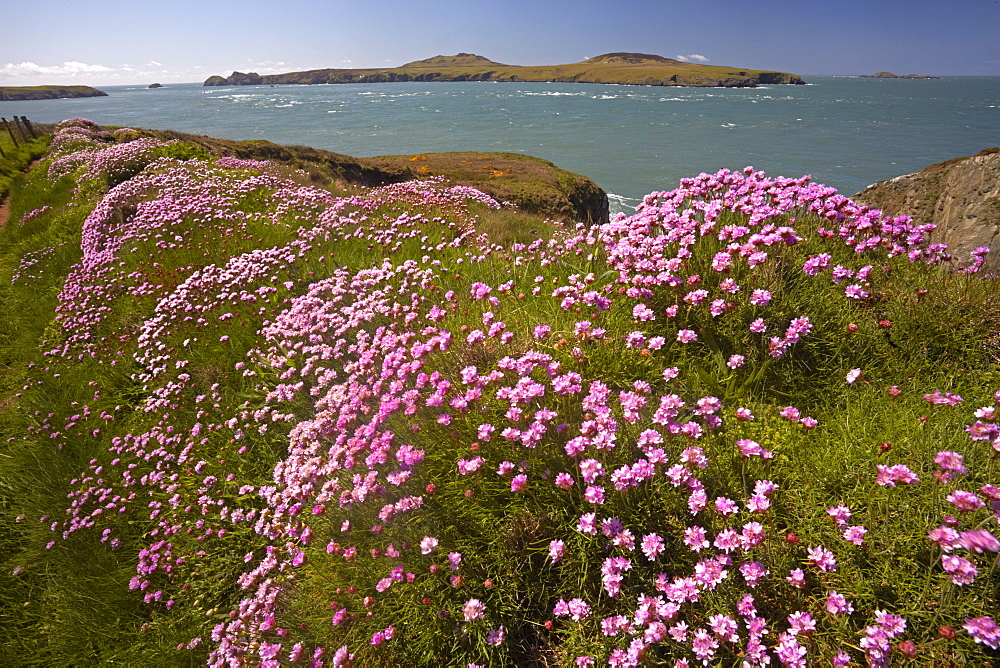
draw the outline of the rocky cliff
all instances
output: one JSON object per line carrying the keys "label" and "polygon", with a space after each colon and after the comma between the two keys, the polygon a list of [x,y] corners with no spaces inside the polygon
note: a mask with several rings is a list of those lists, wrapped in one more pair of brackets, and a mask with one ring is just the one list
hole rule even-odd
{"label": "rocky cliff", "polygon": [[933,223],[938,227],[932,234],[933,242],[948,243],[960,263],[967,262],[969,252],[979,246],[988,246],[992,249],[987,259],[987,266],[995,271],[1000,270],[1000,148],[990,148],[971,156],[958,158],[930,166],[919,172],[876,183],[853,196],[856,201],[881,210],[891,215],[909,215],[921,223]]}

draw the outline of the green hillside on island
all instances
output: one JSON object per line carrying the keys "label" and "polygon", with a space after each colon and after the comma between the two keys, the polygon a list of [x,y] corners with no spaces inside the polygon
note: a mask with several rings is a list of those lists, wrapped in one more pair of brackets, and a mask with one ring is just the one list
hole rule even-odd
{"label": "green hillside on island", "polygon": [[578,63],[559,65],[517,66],[502,64],[474,54],[460,53],[453,56],[439,56],[411,62],[395,68],[337,69],[322,69],[271,75],[234,72],[229,77],[213,76],[203,82],[205,86],[299,84],[377,83],[417,81],[429,82],[448,81],[549,82],[592,83],[668,86],[726,87],[754,87],[761,84],[805,84],[799,76],[783,72],[688,63],[656,55],[635,53],[607,53]]}
{"label": "green hillside on island", "polygon": [[0,86],[0,101],[20,101],[50,99],[77,98],[108,96],[106,92],[89,86],[77,85],[62,86],[58,85],[43,85],[39,86]]}

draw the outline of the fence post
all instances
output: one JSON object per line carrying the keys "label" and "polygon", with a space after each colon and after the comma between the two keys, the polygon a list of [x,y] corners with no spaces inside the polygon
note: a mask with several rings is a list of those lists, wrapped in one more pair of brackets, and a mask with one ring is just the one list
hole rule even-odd
{"label": "fence post", "polygon": [[4,117],[0,117],[0,121],[2,121],[10,136],[16,149],[20,145],[16,138],[13,131],[10,126],[6,118]]}
{"label": "fence post", "polygon": [[38,136],[33,126],[26,116],[21,116],[22,124],[27,128],[33,139],[37,139]]}
{"label": "fence post", "polygon": [[24,142],[29,142],[28,137],[17,116],[16,115],[12,117],[15,125]]}

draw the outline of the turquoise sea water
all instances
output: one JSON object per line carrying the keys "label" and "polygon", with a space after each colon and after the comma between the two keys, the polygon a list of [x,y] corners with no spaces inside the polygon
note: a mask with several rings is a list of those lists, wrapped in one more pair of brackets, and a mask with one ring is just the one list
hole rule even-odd
{"label": "turquoise sea water", "polygon": [[54,122],[79,115],[103,124],[175,130],[231,139],[266,139],[282,144],[307,145],[356,156],[466,150],[519,152],[547,159],[565,169],[587,175],[610,192],[629,198],[674,187],[680,178],[723,168],[740,169],[750,164],[773,175],[796,176],[807,174],[850,195],[872,182],[919,170],[931,164],[1000,145],[1000,77],[952,77],[936,80],[882,80],[807,75],[808,86],[775,85],[751,89],[678,88],[586,84],[474,82],[296,86],[204,87],[199,84],[170,85],[161,89],[119,86],[103,87],[109,97],[0,103],[1,116],[23,115],[35,121]]}

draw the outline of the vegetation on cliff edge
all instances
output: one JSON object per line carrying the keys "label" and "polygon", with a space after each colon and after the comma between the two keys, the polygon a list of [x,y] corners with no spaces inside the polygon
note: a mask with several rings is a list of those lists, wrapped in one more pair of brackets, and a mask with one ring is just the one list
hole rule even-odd
{"label": "vegetation on cliff edge", "polygon": [[995,276],[979,274],[982,252],[961,259],[926,241],[927,227],[871,211],[808,179],[773,179],[753,170],[703,174],[648,196],[633,216],[567,230],[521,215],[510,244],[495,244],[481,223],[509,207],[473,188],[433,179],[366,188],[318,187],[308,173],[276,162],[211,156],[203,145],[73,120],[62,123],[44,159],[11,189],[11,220],[0,233],[0,607],[2,655],[16,665],[653,665],[978,665],[996,660],[1000,427],[1000,295]]}

